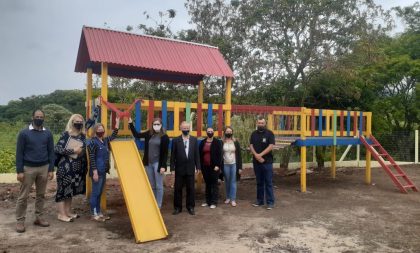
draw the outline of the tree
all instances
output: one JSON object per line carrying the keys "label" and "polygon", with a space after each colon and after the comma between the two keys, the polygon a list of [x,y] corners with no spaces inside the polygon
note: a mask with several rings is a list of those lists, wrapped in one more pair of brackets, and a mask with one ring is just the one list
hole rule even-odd
{"label": "tree", "polygon": [[416,1],[413,5],[404,7],[394,7],[393,10],[396,11],[397,15],[401,18],[402,18],[405,23],[408,27],[407,31],[411,31],[418,32],[420,31],[420,3]]}
{"label": "tree", "polygon": [[63,132],[69,119],[72,114],[73,113],[62,106],[55,104],[48,104],[42,107],[43,112],[44,110],[46,125],[50,128],[53,133],[58,133]]}
{"label": "tree", "polygon": [[[196,39],[218,46],[227,57],[234,69],[236,78],[235,86],[238,91],[243,90],[245,94],[255,89],[263,88],[267,86],[277,86],[269,90],[271,95],[277,97],[275,104],[281,105],[302,105],[306,95],[306,86],[312,77],[322,71],[328,63],[332,62],[342,55],[350,51],[352,44],[361,38],[364,34],[373,33],[381,34],[389,28],[390,21],[389,15],[371,1],[355,0],[327,1],[313,1],[301,0],[297,1],[269,0],[232,1],[228,4],[221,0],[188,0],[186,5],[192,18],[192,23],[196,25]],[[385,20],[386,28],[373,21],[379,19]],[[298,87],[302,87],[300,92],[295,92]],[[297,94],[300,98],[296,103]]]}

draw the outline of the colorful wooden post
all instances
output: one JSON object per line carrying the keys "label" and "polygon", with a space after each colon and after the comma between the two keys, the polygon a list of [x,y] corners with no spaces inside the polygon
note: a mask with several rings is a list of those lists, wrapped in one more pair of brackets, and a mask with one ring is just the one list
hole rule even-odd
{"label": "colorful wooden post", "polygon": [[174,118],[174,134],[175,136],[179,135],[181,131],[180,130],[180,126],[179,115],[180,111],[179,110],[179,102],[174,102],[174,114],[173,112]]}
{"label": "colorful wooden post", "polygon": [[191,104],[192,103],[188,102],[186,104],[185,115],[186,113],[185,118],[186,118],[185,120],[186,122],[191,123]]}
{"label": "colorful wooden post", "polygon": [[164,100],[162,102],[162,127],[165,129],[167,129],[167,102],[168,101]]}
{"label": "colorful wooden post", "polygon": [[230,126],[231,124],[231,99],[232,83],[232,79],[230,76],[226,81],[225,101],[226,106],[228,107],[225,113],[225,125]]}
{"label": "colorful wooden post", "polygon": [[[301,192],[306,192],[306,146],[301,146],[301,181],[300,179],[301,185]],[[306,138],[305,134],[306,132],[306,127],[305,129],[306,124],[306,120],[305,109],[303,106],[301,110],[301,116],[300,114],[301,120],[301,132],[300,136],[302,140],[305,140]]]}
{"label": "colorful wooden post", "polygon": [[[102,64],[101,62],[101,95],[102,99],[108,101],[108,64],[103,62]],[[109,134],[107,121],[108,119],[108,111],[106,106],[104,102],[101,105],[101,123],[104,125],[105,129],[108,133]],[[104,188],[101,197],[101,210],[107,211],[106,210],[106,185],[105,183]]]}
{"label": "colorful wooden post", "polygon": [[336,154],[337,136],[337,112],[338,111],[334,110],[333,115],[333,142],[331,158],[331,176],[334,180],[336,177]]}
{"label": "colorful wooden post", "polygon": [[219,104],[218,107],[218,136],[221,137],[222,137],[223,133],[223,104]]}
{"label": "colorful wooden post", "polygon": [[[366,165],[365,180],[366,184],[371,184],[371,153],[367,148],[366,151]],[[366,121],[366,138],[369,138],[371,135],[371,124],[372,114],[371,112],[367,112],[366,115],[367,120]]]}
{"label": "colorful wooden post", "polygon": [[209,103],[208,105],[207,116],[207,127],[213,127],[213,104]]}

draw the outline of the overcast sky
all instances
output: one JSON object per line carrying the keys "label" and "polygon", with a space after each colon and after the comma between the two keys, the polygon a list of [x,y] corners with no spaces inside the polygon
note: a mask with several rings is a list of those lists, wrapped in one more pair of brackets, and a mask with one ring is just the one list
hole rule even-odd
{"label": "overcast sky", "polygon": [[[14,100],[32,95],[47,94],[57,89],[84,89],[86,75],[74,72],[74,68],[78,49],[82,26],[104,27],[105,21],[110,28],[123,31],[127,25],[137,25],[141,23],[151,24],[142,13],[146,11],[153,17],[158,17],[158,12],[170,9],[176,9],[177,15],[170,27],[174,30],[181,30],[189,27],[188,22],[189,18],[185,9],[183,0],[95,0],[0,0],[0,105],[7,104],[10,100]],[[394,6],[396,2],[401,6],[412,5],[416,0],[375,0],[387,9]]]}

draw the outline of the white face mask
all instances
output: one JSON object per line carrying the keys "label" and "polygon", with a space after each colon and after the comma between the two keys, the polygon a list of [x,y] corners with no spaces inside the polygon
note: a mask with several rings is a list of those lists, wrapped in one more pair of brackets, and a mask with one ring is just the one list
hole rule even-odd
{"label": "white face mask", "polygon": [[160,131],[162,126],[160,125],[153,125],[153,128],[155,132],[159,132]]}

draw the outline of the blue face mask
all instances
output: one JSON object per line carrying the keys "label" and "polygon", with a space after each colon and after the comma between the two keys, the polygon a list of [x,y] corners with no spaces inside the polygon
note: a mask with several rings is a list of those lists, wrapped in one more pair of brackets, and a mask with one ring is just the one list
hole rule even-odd
{"label": "blue face mask", "polygon": [[182,134],[185,136],[188,136],[189,134],[189,130],[182,130]]}

